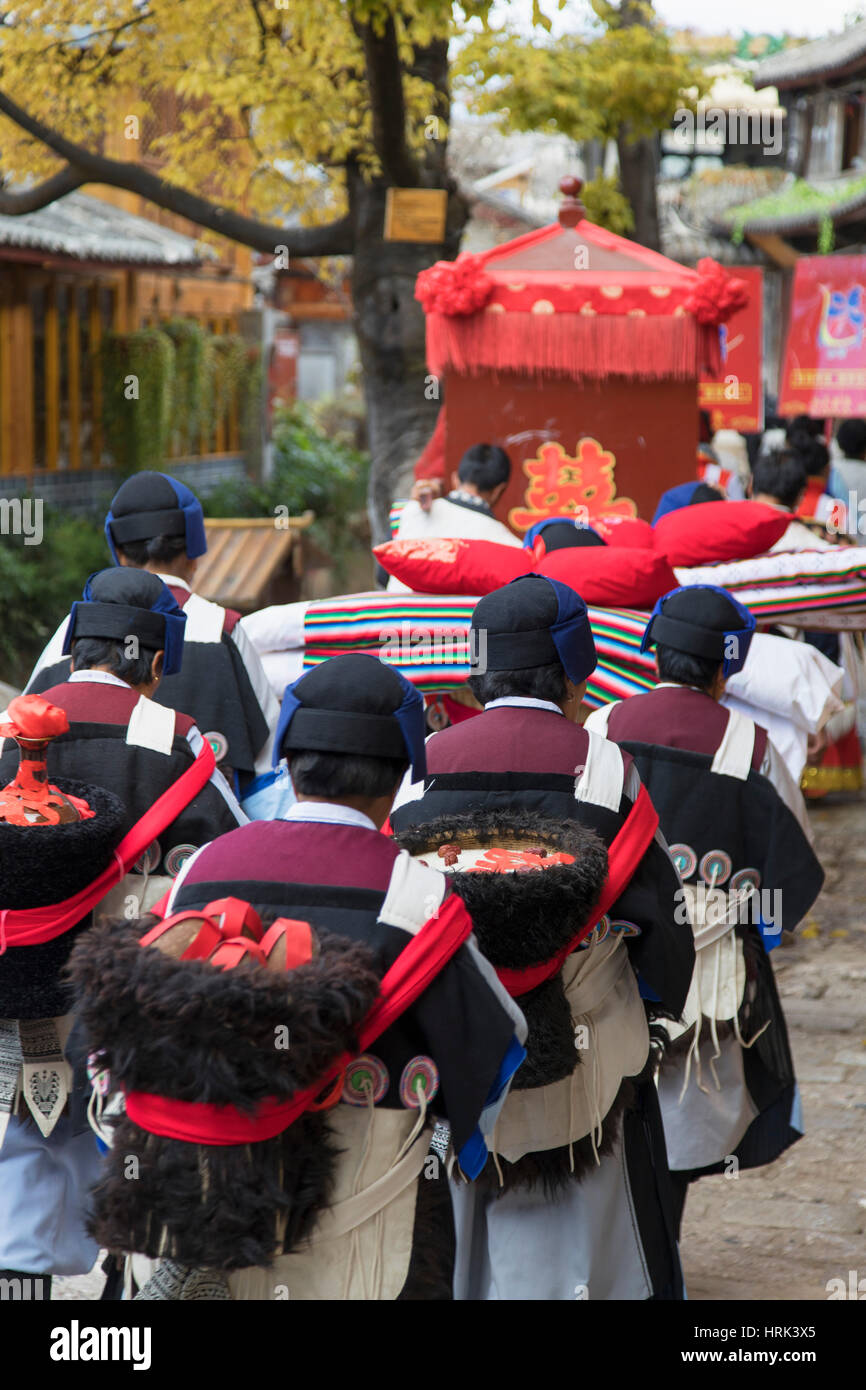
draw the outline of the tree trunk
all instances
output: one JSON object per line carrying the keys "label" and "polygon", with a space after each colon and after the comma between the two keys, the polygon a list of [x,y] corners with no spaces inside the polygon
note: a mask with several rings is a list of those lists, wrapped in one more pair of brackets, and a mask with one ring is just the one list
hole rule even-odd
{"label": "tree trunk", "polygon": [[633,236],[637,242],[657,251],[661,251],[661,246],[656,189],[658,169],[658,136],[650,136],[629,143],[626,137],[626,131],[622,128],[617,140],[620,168],[620,180],[623,192],[628,199],[634,215],[635,225]]}
{"label": "tree trunk", "polygon": [[368,417],[369,444],[372,460],[368,500],[374,544],[388,538],[388,512],[395,496],[407,495],[412,481],[412,467],[433,431],[440,402],[439,383],[428,377],[425,344],[425,315],[415,296],[416,275],[439,259],[451,259],[457,254],[462,229],[468,214],[464,200],[450,187],[446,240],[440,245],[384,241],[385,185],[364,183],[359,174],[349,170],[350,209],[354,232],[352,296]]}

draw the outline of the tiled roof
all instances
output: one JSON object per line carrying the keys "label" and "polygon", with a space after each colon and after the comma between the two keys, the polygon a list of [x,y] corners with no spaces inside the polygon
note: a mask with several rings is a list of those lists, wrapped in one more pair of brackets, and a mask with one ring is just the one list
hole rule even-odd
{"label": "tiled roof", "polygon": [[866,68],[866,20],[848,28],[842,33],[828,36],[803,45],[789,48],[773,55],[758,64],[753,75],[754,87],[759,88],[768,86],[785,87],[807,86],[818,79],[845,70],[861,58]]}
{"label": "tiled roof", "polygon": [[75,259],[129,265],[192,266],[217,257],[213,250],[187,236],[116,207],[91,195],[76,190],[38,211],[17,216],[0,215],[0,247],[18,247]]}

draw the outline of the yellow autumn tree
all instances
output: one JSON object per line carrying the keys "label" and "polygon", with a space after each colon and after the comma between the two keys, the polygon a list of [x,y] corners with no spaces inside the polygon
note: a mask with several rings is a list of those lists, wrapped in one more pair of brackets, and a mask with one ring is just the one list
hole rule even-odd
{"label": "yellow autumn tree", "polygon": [[[437,405],[425,390],[424,320],[414,294],[416,274],[436,260],[456,256],[469,209],[447,167],[451,44],[487,29],[492,0],[153,0],[18,0],[0,23],[0,212],[11,215],[32,211],[81,186],[101,184],[127,189],[202,227],[275,257],[350,256],[354,319],[363,373],[373,465],[370,502],[375,532],[383,534],[390,502],[433,429]],[[447,192],[445,231],[435,243],[384,241],[386,194],[393,188],[438,189]],[[512,89],[514,123],[546,125],[565,99],[566,78],[557,86],[557,66],[539,46],[537,74],[519,99]],[[581,100],[594,120],[628,73],[612,55],[607,87],[583,90]],[[530,19],[539,37],[551,26],[537,0]],[[487,80],[478,66],[467,74],[476,91]],[[562,51],[577,64],[582,40]],[[174,113],[170,122],[163,119],[167,96]],[[550,14],[566,0],[545,0]],[[638,120],[637,105],[623,119]]]}

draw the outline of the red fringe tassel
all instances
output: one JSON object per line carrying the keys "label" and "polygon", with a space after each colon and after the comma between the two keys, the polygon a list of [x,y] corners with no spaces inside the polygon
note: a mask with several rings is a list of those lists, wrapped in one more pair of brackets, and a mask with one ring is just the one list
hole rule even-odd
{"label": "red fringe tassel", "polygon": [[553,375],[599,380],[614,376],[640,380],[687,380],[720,372],[719,329],[700,325],[692,316],[610,316],[561,313],[484,312],[460,318],[431,313],[427,319],[427,356],[431,371],[439,375],[447,368],[463,374],[477,374],[487,369],[541,376]]}

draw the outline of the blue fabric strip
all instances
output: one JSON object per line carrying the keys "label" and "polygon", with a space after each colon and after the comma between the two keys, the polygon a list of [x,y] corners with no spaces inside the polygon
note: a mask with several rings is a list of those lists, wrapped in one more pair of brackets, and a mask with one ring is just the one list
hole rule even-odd
{"label": "blue fabric strip", "polygon": [[[527,1056],[525,1049],[515,1036],[513,1036],[485,1102],[484,1111],[496,1104],[513,1076]],[[458,1160],[462,1171],[470,1180],[474,1180],[481,1172],[487,1160],[488,1148],[480,1126],[477,1127],[458,1153]]]}

